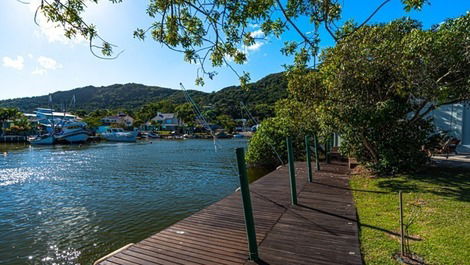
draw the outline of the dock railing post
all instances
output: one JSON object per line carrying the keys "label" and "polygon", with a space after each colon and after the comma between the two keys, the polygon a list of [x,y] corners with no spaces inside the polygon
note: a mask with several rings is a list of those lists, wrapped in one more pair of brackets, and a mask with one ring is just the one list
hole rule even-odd
{"label": "dock railing post", "polygon": [[320,171],[320,166],[318,150],[318,138],[316,134],[314,136],[314,151],[316,166],[317,171]]}
{"label": "dock railing post", "polygon": [[249,259],[253,261],[259,260],[256,236],[255,226],[251,201],[247,172],[245,160],[244,148],[237,148],[236,153],[238,165],[240,183],[240,187],[243,205],[245,221],[249,252]]}
{"label": "dock railing post", "polygon": [[294,160],[294,156],[293,152],[292,141],[290,137],[287,137],[288,160],[289,168],[290,185],[291,191],[291,201],[292,205],[297,205],[297,201],[296,182],[295,169]]}
{"label": "dock railing post", "polygon": [[400,217],[400,238],[401,252],[401,256],[404,257],[405,255],[405,250],[404,233],[403,214],[403,200],[402,191],[399,191],[399,199]]}
{"label": "dock railing post", "polygon": [[308,182],[311,183],[313,182],[312,170],[311,161],[310,146],[310,142],[309,135],[305,135],[305,139],[306,155],[306,159],[308,174]]}

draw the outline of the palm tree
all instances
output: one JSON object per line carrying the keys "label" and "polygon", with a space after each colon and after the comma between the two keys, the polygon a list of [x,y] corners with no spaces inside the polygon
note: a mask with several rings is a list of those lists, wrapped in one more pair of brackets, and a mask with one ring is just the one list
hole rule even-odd
{"label": "palm tree", "polygon": [[2,136],[4,134],[4,130],[6,121],[11,120],[15,120],[19,119],[24,116],[23,115],[18,109],[14,108],[0,108],[0,112],[1,134]]}

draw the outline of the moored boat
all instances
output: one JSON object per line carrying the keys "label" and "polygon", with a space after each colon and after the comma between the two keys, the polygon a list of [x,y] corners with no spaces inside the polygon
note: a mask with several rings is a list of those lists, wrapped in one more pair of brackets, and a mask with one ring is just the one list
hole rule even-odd
{"label": "moored boat", "polygon": [[61,141],[69,143],[82,143],[87,141],[89,137],[89,133],[88,132],[85,128],[87,124],[83,122],[77,121],[67,121],[60,125],[61,130],[60,133],[56,134],[55,136],[58,141]]}
{"label": "moored boat", "polygon": [[153,132],[151,132],[147,134],[148,138],[160,138],[160,135]]}
{"label": "moored boat", "polygon": [[31,144],[36,145],[53,145],[55,142],[55,138],[53,135],[49,134],[43,134],[45,135],[32,136],[28,138],[28,140]]}
{"label": "moored boat", "polygon": [[121,128],[109,128],[108,130],[101,134],[101,135],[104,139],[108,141],[121,142],[136,142],[137,138],[137,131],[125,131]]}

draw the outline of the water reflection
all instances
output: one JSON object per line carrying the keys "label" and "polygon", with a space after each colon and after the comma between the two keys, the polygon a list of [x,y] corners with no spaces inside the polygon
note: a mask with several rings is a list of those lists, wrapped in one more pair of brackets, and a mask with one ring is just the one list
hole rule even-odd
{"label": "water reflection", "polygon": [[[246,147],[246,140],[227,140],[222,142],[224,147],[215,152],[211,141],[199,140],[182,141],[156,141],[133,144],[123,143],[105,143],[77,146],[31,147],[24,145],[0,145],[0,152],[7,152],[6,156],[0,156],[0,264],[90,264],[100,257],[126,244],[139,241],[148,236],[233,192],[239,186],[235,165],[234,147]],[[250,169],[251,181],[264,173],[257,170]]]}

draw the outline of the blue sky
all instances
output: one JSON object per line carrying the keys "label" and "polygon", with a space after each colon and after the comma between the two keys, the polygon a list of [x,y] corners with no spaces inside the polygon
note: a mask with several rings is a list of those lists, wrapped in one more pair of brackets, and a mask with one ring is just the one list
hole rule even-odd
{"label": "blue sky", "polygon": [[[234,73],[225,68],[216,69],[219,73],[214,80],[207,80],[204,87],[194,87],[197,66],[184,63],[182,54],[171,51],[150,39],[142,42],[133,38],[132,33],[138,27],[146,28],[152,21],[145,13],[147,0],[124,0],[122,4],[113,5],[102,0],[103,4],[95,5],[90,4],[90,9],[86,12],[87,20],[97,25],[100,34],[107,40],[120,46],[115,51],[125,50],[117,60],[104,60],[94,57],[88,50],[87,42],[82,40],[67,40],[58,29],[42,22],[39,28],[33,21],[34,12],[33,8],[35,0],[31,0],[31,5],[25,5],[13,0],[0,0],[0,99],[42,95],[61,90],[67,90],[88,85],[97,86],[132,82],[176,88],[181,81],[186,87],[206,91],[215,91],[227,86],[238,84],[238,80]],[[461,15],[470,10],[470,0],[430,0],[431,4],[424,7],[422,11],[406,13],[402,8],[399,0],[393,0],[378,13],[371,22],[386,22],[406,15],[422,21],[426,28],[443,20]],[[248,71],[254,81],[270,73],[282,71],[282,64],[288,63],[292,60],[281,55],[279,51],[284,41],[298,37],[292,32],[286,32],[281,39],[270,38],[250,50],[247,64],[236,67],[240,71]],[[360,21],[367,17],[381,2],[380,0],[344,0],[343,19],[353,18]],[[323,47],[335,44],[322,29],[321,34]],[[306,33],[312,29],[303,27]]]}

